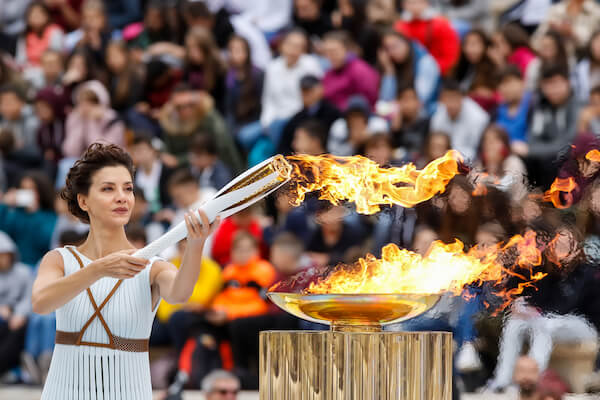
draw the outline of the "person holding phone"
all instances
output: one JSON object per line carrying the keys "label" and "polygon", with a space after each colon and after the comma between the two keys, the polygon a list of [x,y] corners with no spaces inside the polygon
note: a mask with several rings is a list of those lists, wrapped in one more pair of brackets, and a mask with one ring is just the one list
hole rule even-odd
{"label": "person holding phone", "polygon": [[185,219],[188,233],[186,249],[180,269],[155,257],[149,260],[133,256],[135,249],[126,236],[124,227],[129,221],[135,202],[133,191],[133,163],[131,157],[119,146],[112,144],[93,143],[70,170],[61,196],[66,200],[71,213],[90,226],[88,236],[80,246],[67,246],[49,251],[42,260],[32,291],[32,310],[40,315],[56,311],[57,326],[56,343],[48,375],[41,398],[47,400],[105,395],[115,399],[152,399],[148,353],[148,340],[156,311],[162,298],[172,304],[185,303],[191,295],[199,274],[204,243],[218,222],[211,225],[203,212],[186,214]]}

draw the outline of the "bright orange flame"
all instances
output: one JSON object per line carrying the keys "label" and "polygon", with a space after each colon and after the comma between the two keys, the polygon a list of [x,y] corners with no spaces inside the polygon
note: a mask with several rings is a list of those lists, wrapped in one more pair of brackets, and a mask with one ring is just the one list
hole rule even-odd
{"label": "bright orange flame", "polygon": [[[538,248],[535,232],[529,231],[522,235],[513,236],[506,244],[499,244],[485,248],[474,247],[465,253],[463,243],[457,240],[453,243],[447,244],[437,241],[433,243],[425,256],[400,248],[393,244],[386,245],[382,251],[382,258],[378,259],[371,255],[367,255],[352,266],[342,265],[336,266],[329,275],[314,282],[305,290],[309,293],[364,294],[388,294],[395,293],[434,294],[448,292],[460,295],[466,285],[487,283],[500,284],[512,275],[523,281],[515,289],[500,291],[495,294],[504,299],[507,304],[527,287],[546,276],[544,272],[535,270],[542,262],[542,250]],[[507,259],[511,260],[507,266]]]}
{"label": "bright orange flame", "polygon": [[457,151],[450,151],[443,156],[431,162],[422,170],[418,170],[412,163],[399,168],[382,168],[370,159],[361,156],[337,157],[330,155],[311,156],[301,155],[287,157],[293,166],[291,190],[298,205],[303,201],[307,193],[318,191],[322,200],[326,200],[336,205],[344,201],[355,202],[357,212],[364,214],[372,214],[379,211],[381,205],[390,205],[394,204],[409,207],[430,199],[435,195],[444,191],[447,184],[458,172],[458,161],[462,159]]}
{"label": "bright orange flame", "polygon": [[586,159],[596,162],[600,162],[600,151],[596,149],[593,149],[586,154]]}
{"label": "bright orange flame", "polygon": [[[567,178],[556,178],[552,184],[550,189],[544,193],[543,200],[547,202],[552,202],[555,207],[561,209],[569,208],[572,204],[572,200],[569,195],[577,186],[577,185],[573,177],[569,177]],[[565,193],[566,202],[565,200],[564,204],[561,199],[561,193]]]}

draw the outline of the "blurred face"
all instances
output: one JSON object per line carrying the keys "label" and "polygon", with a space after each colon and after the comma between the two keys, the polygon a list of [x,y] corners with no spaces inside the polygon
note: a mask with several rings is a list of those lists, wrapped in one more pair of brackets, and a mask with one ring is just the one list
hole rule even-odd
{"label": "blurred face", "polygon": [[133,186],[132,177],[127,169],[123,166],[107,166],[99,170],[92,176],[90,188],[87,195],[79,194],[78,197],[80,207],[88,213],[91,221],[99,221],[103,224],[117,226],[123,226],[129,221],[135,202],[133,191]]}
{"label": "blurred face", "polygon": [[271,249],[270,260],[274,267],[281,273],[285,275],[292,275],[296,273],[298,269],[298,261],[299,255],[295,252],[282,246],[273,246]]}
{"label": "blurred face", "polygon": [[323,96],[323,86],[320,84],[312,88],[308,89],[302,90],[302,98],[304,107],[310,107],[315,104],[322,100]]}
{"label": "blurred face", "polygon": [[189,161],[192,166],[200,170],[211,167],[217,160],[217,156],[206,152],[190,152],[189,157]]}
{"label": "blurred face", "polygon": [[504,37],[500,32],[495,32],[492,37],[491,44],[492,49],[504,58],[506,59],[511,53],[511,49],[509,44]]}
{"label": "blurred face", "polygon": [[315,0],[295,0],[294,4],[296,15],[299,19],[304,20],[313,20],[318,18],[320,14],[319,6]]}
{"label": "blurred face", "polygon": [[245,44],[239,38],[235,38],[230,41],[228,45],[229,59],[230,64],[235,67],[241,67],[245,65],[248,59],[248,56]]}
{"label": "blurred face", "polygon": [[231,261],[235,264],[240,265],[245,265],[249,263],[254,258],[258,257],[259,253],[258,248],[252,240],[248,239],[243,239],[245,240],[238,241],[232,249],[231,257]]}
{"label": "blurred face", "polygon": [[346,117],[350,140],[356,143],[359,142],[363,142],[367,137],[367,125],[368,121],[366,116],[361,112],[350,112]]}
{"label": "blurred face", "polygon": [[431,137],[429,143],[428,151],[430,158],[434,159],[442,157],[449,149],[449,143],[448,139],[444,135],[440,135],[436,134]]}
{"label": "blurred face", "polygon": [[346,60],[347,54],[347,50],[344,44],[337,40],[329,39],[323,42],[324,56],[329,60],[333,69],[338,69],[344,66]]}
{"label": "blurred face", "polygon": [[237,395],[240,389],[239,384],[237,381],[230,379],[220,379],[215,382],[212,392],[206,394],[206,400],[237,400]]}
{"label": "blurred face", "polygon": [[148,7],[146,11],[144,19],[144,23],[145,27],[156,32],[164,27],[163,19],[160,9],[156,7]]}
{"label": "blurred face", "polygon": [[145,216],[148,211],[148,202],[142,199],[136,199],[132,212],[131,219],[131,221],[138,221],[140,220]]}
{"label": "blurred face", "polygon": [[130,151],[131,156],[136,166],[144,166],[151,165],[157,158],[156,151],[149,144],[144,142],[140,142],[131,146]]}
{"label": "blurred face", "polygon": [[440,99],[441,103],[445,106],[448,114],[451,119],[456,119],[459,115],[461,110],[462,102],[462,94],[459,92],[444,90],[441,94]]}
{"label": "blurred face", "polygon": [[29,13],[27,23],[32,30],[37,32],[41,31],[48,22],[49,17],[41,6],[33,6]]}
{"label": "blurred face", "polygon": [[13,257],[14,257],[12,253],[0,253],[0,271],[5,271],[9,269],[12,265]]}
{"label": "blurred face", "polygon": [[47,82],[53,82],[57,80],[62,74],[64,70],[63,60],[59,54],[54,52],[47,52],[42,55],[41,61],[41,68],[42,66],[44,76]]}
{"label": "blurred face", "polygon": [[421,109],[421,103],[415,91],[411,89],[410,90],[406,90],[400,93],[398,100],[400,106],[401,112],[403,117],[411,121],[415,119],[419,116]]}
{"label": "blurred face", "polygon": [[338,0],[338,8],[340,12],[343,16],[352,16],[354,13],[350,0]]}
{"label": "blurred face", "polygon": [[191,92],[184,92],[174,93],[172,98],[172,102],[175,109],[179,118],[183,121],[188,121],[194,119],[196,115],[197,100],[196,97],[197,97],[195,93],[190,91]]}
{"label": "blurred face", "polygon": [[535,394],[537,383],[539,379],[539,369],[535,360],[529,357],[523,356],[517,362],[514,372],[514,380],[519,387],[521,394],[525,396],[530,397]]}
{"label": "blurred face", "polygon": [[111,45],[107,48],[106,57],[106,61],[108,67],[112,73],[119,73],[123,71],[127,68],[127,63],[128,63],[126,51],[117,45]]}
{"label": "blurred face", "polygon": [[538,54],[543,61],[550,62],[554,60],[558,57],[558,49],[557,44],[554,39],[549,36],[544,36],[541,40],[538,50]]}
{"label": "blurred face", "polygon": [[285,38],[282,43],[280,47],[280,52],[282,56],[286,61],[289,66],[295,65],[301,55],[305,53],[307,49],[307,43],[306,39],[302,34],[298,33],[289,33]]}
{"label": "blurred face", "polygon": [[104,30],[106,23],[106,18],[102,10],[93,7],[89,7],[82,10],[82,25],[85,30],[93,31],[98,32]]}
{"label": "blurred face", "polygon": [[505,156],[506,151],[505,144],[494,130],[490,129],[486,131],[483,138],[482,149],[486,162],[499,162],[503,160]]}
{"label": "blurred face", "polygon": [[172,185],[169,189],[169,193],[173,200],[173,201],[178,208],[185,209],[189,208],[193,204],[197,201],[198,197],[199,188],[197,184],[191,183],[185,183],[183,184]]}
{"label": "blurred face", "polygon": [[438,239],[438,235],[434,230],[430,229],[423,229],[416,234],[413,241],[413,250],[417,253],[423,256],[425,255],[433,242]]}
{"label": "blurred face", "polygon": [[54,113],[52,108],[47,102],[39,100],[41,101],[35,101],[35,106],[36,114],[40,120],[44,123],[51,123],[54,119]]}
{"label": "blurred face", "polygon": [[7,92],[0,95],[0,113],[3,118],[10,120],[18,120],[21,116],[21,112],[23,105],[22,100],[14,93]]}
{"label": "blurred face", "polygon": [[569,81],[565,77],[558,75],[545,79],[541,81],[540,87],[543,94],[550,103],[555,106],[559,106],[564,104],[568,99],[571,93]]}
{"label": "blurred face", "polygon": [[317,155],[323,152],[321,145],[318,140],[314,138],[302,128],[296,130],[292,144],[292,148],[294,152],[298,154]]}
{"label": "blurred face", "polygon": [[185,43],[187,57],[190,62],[196,65],[202,65],[205,61],[205,54],[197,40],[189,34],[186,38]]}
{"label": "blurred face", "polygon": [[466,35],[463,44],[463,51],[467,60],[471,64],[478,64],[482,59],[486,50],[484,40],[477,34],[472,33]]}
{"label": "blurred face", "polygon": [[464,215],[468,210],[471,203],[471,195],[466,191],[462,188],[455,184],[452,188],[448,197],[448,205],[452,211],[456,214],[460,215]]}
{"label": "blurred face", "polygon": [[404,10],[411,13],[412,15],[417,17],[422,15],[424,11],[428,8],[428,1],[426,0],[404,0],[403,4],[404,6]]}
{"label": "blurred face", "polygon": [[385,50],[388,54],[393,62],[397,64],[403,64],[407,59],[410,53],[410,45],[406,41],[399,37],[395,35],[386,35],[383,40],[383,46]]}
{"label": "blurred face", "polygon": [[388,165],[392,157],[393,150],[386,141],[381,140],[370,146],[366,151],[366,156],[380,165]]}
{"label": "blurred face", "polygon": [[21,180],[20,185],[20,189],[27,190],[31,191],[33,193],[34,197],[34,202],[35,204],[39,204],[39,194],[37,186],[34,181],[34,180],[29,177],[26,177]]}
{"label": "blurred face", "polygon": [[508,103],[514,103],[519,101],[522,97],[524,90],[524,84],[523,80],[518,78],[514,76],[510,76],[503,79],[500,83],[498,87],[499,92],[503,100]]}
{"label": "blurred face", "polygon": [[485,249],[491,247],[497,243],[498,241],[495,235],[491,232],[483,230],[478,230],[475,237],[475,240],[477,244],[480,249]]}

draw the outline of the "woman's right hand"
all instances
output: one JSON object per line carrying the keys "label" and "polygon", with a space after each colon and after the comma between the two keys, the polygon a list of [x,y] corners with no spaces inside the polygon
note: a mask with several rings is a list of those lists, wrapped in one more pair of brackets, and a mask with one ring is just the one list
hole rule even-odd
{"label": "woman's right hand", "polygon": [[129,249],[110,254],[95,261],[89,266],[95,265],[94,266],[102,277],[110,277],[118,279],[125,279],[132,278],[144,269],[148,263],[147,259],[131,256],[138,249]]}

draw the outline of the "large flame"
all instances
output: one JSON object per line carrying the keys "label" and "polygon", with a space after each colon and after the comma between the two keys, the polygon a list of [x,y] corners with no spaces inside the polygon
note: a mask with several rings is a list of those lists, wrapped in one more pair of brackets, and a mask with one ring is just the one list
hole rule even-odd
{"label": "large flame", "polygon": [[327,200],[336,205],[344,201],[355,202],[357,212],[364,214],[372,214],[379,211],[381,205],[390,205],[394,204],[409,207],[430,199],[435,195],[444,191],[447,184],[458,172],[458,161],[462,159],[457,151],[450,151],[445,155],[431,162],[422,170],[417,170],[413,164],[407,164],[398,168],[383,168],[369,159],[361,156],[337,157],[330,155],[311,156],[305,155],[295,155],[287,158],[293,165],[291,189],[294,195],[296,204],[300,204],[308,193],[318,191],[321,199]]}
{"label": "large flame", "polygon": [[593,149],[586,154],[586,159],[596,162],[600,162],[600,151],[596,149]]}
{"label": "large flame", "polygon": [[437,241],[433,243],[425,256],[400,248],[393,244],[383,247],[381,260],[369,254],[353,265],[338,265],[327,275],[310,284],[305,292],[314,294],[321,293],[352,294],[358,293],[371,294],[411,293],[416,294],[434,294],[448,292],[460,295],[466,285],[479,285],[485,282],[490,282],[494,285],[499,285],[511,276],[519,278],[521,282],[518,287],[508,290],[498,288],[496,295],[506,300],[507,304],[515,296],[521,293],[527,287],[546,276],[543,271],[535,270],[542,264],[542,252],[537,241],[535,232],[529,231],[522,235],[513,236],[507,243],[484,248],[474,247],[465,253],[463,243],[457,240],[453,243],[447,244]]}
{"label": "large flame", "polygon": [[[544,193],[543,200],[547,202],[551,202],[556,208],[563,209],[569,208],[572,204],[572,200],[569,195],[577,186],[574,177],[569,177],[567,178],[557,178],[556,177],[549,190]],[[564,198],[564,201],[560,198]]]}

